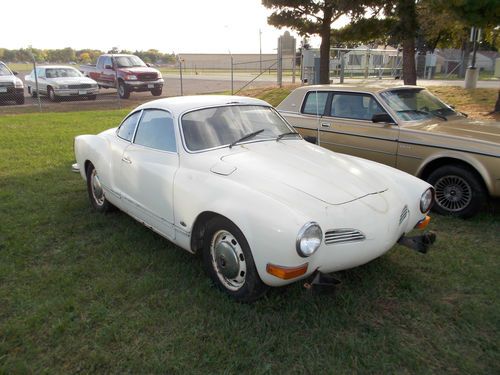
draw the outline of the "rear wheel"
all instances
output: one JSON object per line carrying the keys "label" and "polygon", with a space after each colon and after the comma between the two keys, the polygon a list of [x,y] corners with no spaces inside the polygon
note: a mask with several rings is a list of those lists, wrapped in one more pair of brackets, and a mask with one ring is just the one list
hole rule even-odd
{"label": "rear wheel", "polygon": [[257,272],[250,248],[243,234],[235,224],[228,220],[222,217],[216,217],[209,222],[205,231],[203,253],[203,261],[207,272],[217,287],[228,294],[237,301],[244,302],[250,302],[255,300],[265,293],[267,287],[261,280]]}
{"label": "rear wheel", "polygon": [[441,214],[452,215],[467,218],[474,216],[479,212],[486,200],[487,194],[483,185],[474,172],[465,167],[454,165],[447,165],[439,168],[432,172],[427,179],[429,183],[434,186],[436,193],[436,200],[433,210]]}
{"label": "rear wheel", "polygon": [[121,99],[128,99],[130,96],[130,92],[129,90],[123,81],[119,81],[118,89],[118,93]]}
{"label": "rear wheel", "polygon": [[104,190],[98,173],[93,164],[89,163],[86,173],[87,181],[87,187],[89,199],[92,206],[96,211],[103,213],[110,211],[113,207],[105,197]]}

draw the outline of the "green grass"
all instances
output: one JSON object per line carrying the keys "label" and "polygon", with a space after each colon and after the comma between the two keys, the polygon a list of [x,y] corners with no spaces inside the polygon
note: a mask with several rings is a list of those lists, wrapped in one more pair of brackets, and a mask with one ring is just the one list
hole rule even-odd
{"label": "green grass", "polygon": [[116,125],[127,111],[107,111],[0,116],[0,334],[0,374],[49,373],[95,373],[230,374],[234,373],[425,374],[433,373],[494,374],[500,372],[499,338],[500,318],[499,294],[500,221],[498,216],[485,213],[469,221],[435,216],[430,227],[438,233],[438,241],[428,255],[421,255],[397,246],[384,256],[364,266],[337,274],[343,282],[336,295],[311,296],[297,283],[285,288],[271,290],[263,299],[251,305],[236,304],[213,287],[203,272],[200,258],[179,249],[121,212],[101,216],[92,211],[87,200],[85,185],[79,175],[70,172],[73,136],[80,134],[94,133]]}

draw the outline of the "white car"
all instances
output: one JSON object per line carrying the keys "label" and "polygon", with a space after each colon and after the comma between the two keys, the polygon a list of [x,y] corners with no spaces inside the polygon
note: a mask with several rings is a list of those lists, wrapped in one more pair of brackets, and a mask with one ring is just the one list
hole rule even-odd
{"label": "white car", "polygon": [[229,96],[195,96],[162,99],[143,104],[131,112],[118,127],[107,130],[97,135],[76,136],[74,145],[76,161],[73,167],[86,181],[91,204],[97,211],[104,212],[115,206],[182,248],[193,253],[202,252],[204,263],[215,284],[237,300],[250,301],[260,296],[268,286],[280,286],[309,277],[317,280],[319,275],[362,265],[384,254],[398,242],[424,252],[435,237],[427,233],[411,238],[404,236],[416,227],[424,228],[430,220],[427,214],[434,200],[433,188],[427,183],[406,173],[371,161],[332,152],[307,142],[266,102],[252,98]]}
{"label": "white car", "polygon": [[[65,97],[82,97],[91,100],[95,100],[98,92],[98,86],[97,82],[90,78],[84,76],[76,69],[72,67],[51,65],[52,66],[41,66],[36,68],[36,77],[35,76],[35,70],[25,77],[25,83],[28,88],[28,92],[35,98],[38,94],[48,96],[51,101],[56,101],[60,98]],[[36,78],[38,81],[38,91],[36,84]]]}

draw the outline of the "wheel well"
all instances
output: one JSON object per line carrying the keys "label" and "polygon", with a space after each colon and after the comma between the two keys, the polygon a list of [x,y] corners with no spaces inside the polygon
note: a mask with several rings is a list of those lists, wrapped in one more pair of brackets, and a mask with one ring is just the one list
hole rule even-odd
{"label": "wheel well", "polygon": [[216,217],[224,217],[221,215],[211,211],[207,211],[201,213],[196,219],[191,232],[191,250],[196,253],[197,251],[202,249],[203,245],[203,239],[207,223],[211,220]]}
{"label": "wheel well", "polygon": [[90,165],[92,164],[90,160],[86,160],[84,164],[84,167],[85,175],[87,175],[87,171]]}
{"label": "wheel well", "polygon": [[440,158],[432,161],[425,166],[418,177],[426,181],[431,173],[437,169],[443,166],[448,165],[452,165],[456,166],[461,167],[468,170],[473,173],[481,184],[482,184],[486,191],[488,191],[484,180],[480,173],[470,164],[461,160],[456,159],[452,158]]}

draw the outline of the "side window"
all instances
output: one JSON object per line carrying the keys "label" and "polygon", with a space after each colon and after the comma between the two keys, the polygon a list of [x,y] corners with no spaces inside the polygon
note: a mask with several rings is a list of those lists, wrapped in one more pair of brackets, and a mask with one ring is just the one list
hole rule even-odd
{"label": "side window", "polygon": [[118,130],[118,135],[119,137],[128,141],[132,141],[132,139],[137,122],[140,116],[141,111],[138,111],[131,115],[123,121]]}
{"label": "side window", "polygon": [[312,91],[307,94],[302,110],[302,113],[306,114],[319,115],[325,114],[324,113],[327,100],[329,92],[318,92]]}
{"label": "side window", "polygon": [[145,110],[138,126],[134,143],[159,150],[172,152],[176,152],[176,146],[173,120],[169,112],[158,110]]}
{"label": "side window", "polygon": [[45,70],[42,68],[37,68],[37,77],[40,78],[45,78]]}
{"label": "side window", "polygon": [[374,114],[379,113],[384,113],[386,112],[374,98],[370,95],[343,93],[335,94],[332,100],[331,111],[330,116],[363,120],[371,120]]}

